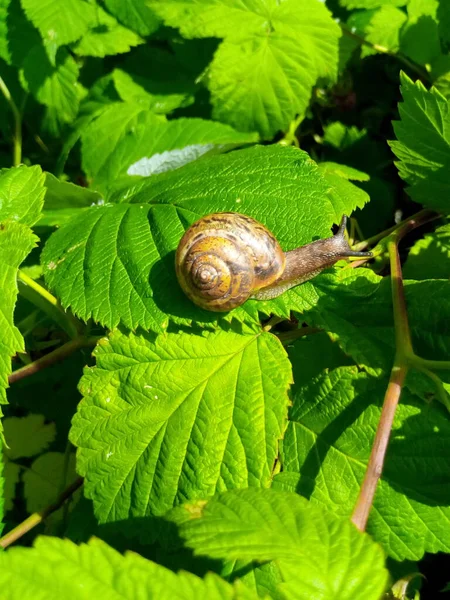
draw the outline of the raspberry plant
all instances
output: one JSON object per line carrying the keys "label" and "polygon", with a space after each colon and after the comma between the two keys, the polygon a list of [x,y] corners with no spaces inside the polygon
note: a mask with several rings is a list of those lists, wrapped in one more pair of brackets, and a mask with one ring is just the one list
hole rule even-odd
{"label": "raspberry plant", "polygon": [[[450,125],[450,3],[437,0],[0,0],[0,400],[3,405],[2,522],[0,582],[2,598],[200,598],[340,600],[395,598],[436,598],[449,582],[442,564],[450,550]],[[174,254],[184,231],[201,216],[224,211],[241,212],[263,222],[286,250],[329,236],[344,214],[351,216],[348,238],[355,250],[371,250],[374,257],[340,263],[270,301],[251,300],[226,314],[199,309],[184,296],[175,277]]]}

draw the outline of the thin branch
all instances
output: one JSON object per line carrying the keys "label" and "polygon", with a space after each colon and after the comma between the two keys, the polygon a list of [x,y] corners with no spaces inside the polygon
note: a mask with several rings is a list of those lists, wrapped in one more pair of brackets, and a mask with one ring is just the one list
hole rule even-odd
{"label": "thin branch", "polygon": [[402,365],[394,364],[389,383],[385,396],[380,419],[365,475],[352,516],[352,521],[359,530],[364,531],[366,526],[370,511],[372,507],[378,482],[382,473],[385,457],[396,409],[399,401],[403,384],[407,373],[407,369],[406,365]]}
{"label": "thin branch", "polygon": [[388,246],[391,270],[393,310],[396,348],[396,354],[387,390],[385,396],[380,419],[364,479],[352,516],[352,521],[362,532],[365,528],[373,503],[378,482],[381,476],[396,409],[399,401],[403,385],[408,369],[408,356],[413,353],[403,285],[401,265],[398,249],[398,244],[402,237],[421,223],[420,219],[411,219],[390,235]]}
{"label": "thin branch", "polygon": [[21,114],[15,102],[14,101],[8,88],[2,77],[0,77],[0,89],[9,105],[14,117],[14,128],[15,130],[14,135],[13,158],[13,165],[17,166],[21,164],[22,154],[22,121]]}
{"label": "thin branch", "polygon": [[298,329],[290,331],[282,332],[277,333],[277,336],[283,344],[287,344],[292,342],[302,337],[322,332],[323,330],[319,328],[313,327],[303,327]]}
{"label": "thin branch", "polygon": [[417,73],[420,77],[426,81],[429,81],[429,76],[425,69],[410,60],[404,55],[402,53],[391,51],[387,47],[377,44],[372,43],[359,35],[341,23],[341,28],[344,34],[356,40],[360,44],[368,47],[377,52],[391,56],[397,59],[409,68]]}
{"label": "thin branch", "polygon": [[64,310],[57,299],[51,293],[21,270],[19,270],[18,275],[19,293],[29,301],[36,306],[46,314],[53,320],[68,334],[70,338],[74,339],[79,336],[79,330],[81,323],[70,313]]}
{"label": "thin branch", "polygon": [[2,537],[0,539],[0,547],[5,548],[19,539],[29,531],[42,522],[50,515],[55,512],[80,488],[83,483],[83,478],[78,478],[60,494],[56,501],[38,513],[34,513],[13,529]]}
{"label": "thin branch", "polygon": [[418,212],[397,224],[365,240],[353,245],[352,248],[356,251],[362,251],[371,246],[378,243],[379,241],[398,230],[402,229],[406,224],[412,221],[416,222],[416,226],[424,224],[441,216],[436,212],[425,209]]}
{"label": "thin branch", "polygon": [[54,364],[63,360],[77,350],[84,347],[93,347],[101,337],[92,337],[86,338],[82,336],[70,341],[53,351],[25,366],[18,369],[9,375],[8,380],[9,385],[34,374]]}

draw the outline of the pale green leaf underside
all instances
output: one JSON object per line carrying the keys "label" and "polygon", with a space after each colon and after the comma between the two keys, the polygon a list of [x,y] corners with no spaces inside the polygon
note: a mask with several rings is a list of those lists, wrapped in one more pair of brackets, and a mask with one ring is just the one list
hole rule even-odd
{"label": "pale green leaf underside", "polygon": [[[246,489],[228,492],[197,507],[193,504],[184,506],[186,522],[181,526],[181,534],[196,553],[222,559],[241,559],[262,561],[276,560],[285,582],[279,585],[279,593],[288,592],[285,597],[300,600],[354,600],[358,598],[378,600],[385,588],[388,575],[385,569],[383,552],[368,536],[357,531],[349,521],[339,519],[311,504],[296,494],[271,490]],[[350,569],[351,577],[345,576]]]}
{"label": "pale green leaf underside", "polygon": [[40,597],[49,600],[60,600],[62,596],[74,600],[85,600],[94,598],[111,600],[145,598],[157,598],[161,600],[255,600],[256,596],[239,586],[232,586],[213,574],[207,574],[203,580],[187,572],[175,573],[134,553],[123,556],[101,540],[93,538],[88,543],[77,546],[73,542],[52,537],[39,537],[32,548],[16,547],[0,555],[0,586],[4,600],[35,600]]}
{"label": "pale green leaf underside", "polygon": [[[279,476],[276,486],[287,487],[294,485],[297,492],[343,516],[350,516],[362,482],[378,422],[387,379],[375,379],[359,372],[353,367],[342,367],[318,377],[309,384],[293,390],[293,407],[290,414],[290,422],[283,443],[283,473]],[[421,400],[403,389],[401,402],[397,410],[382,478],[379,484],[370,517],[368,530],[390,555],[398,560],[421,558],[425,552],[450,551],[448,496],[450,492],[450,458],[446,449],[450,442],[450,426],[447,415],[441,406],[428,406]]]}
{"label": "pale green leaf underside", "polygon": [[415,201],[433,209],[447,213],[450,211],[450,103],[433,87],[430,92],[419,82],[413,83],[406,75],[402,75],[402,88],[403,102],[398,104],[401,120],[393,123],[397,141],[389,143],[398,159],[397,165],[400,175],[409,185],[407,191]]}
{"label": "pale green leaf underside", "polygon": [[87,369],[80,385],[84,397],[73,420],[70,439],[78,448],[77,469],[85,478],[86,493],[93,499],[97,517],[103,522],[154,514],[159,515],[186,499],[203,497],[235,487],[268,486],[287,416],[287,389],[291,379],[290,363],[279,341],[269,333],[242,335],[223,331],[213,334],[168,334],[156,337],[115,334],[102,341],[95,352],[97,363],[95,368]]}
{"label": "pale green leaf underside", "polygon": [[[229,210],[251,215],[272,230],[286,251],[316,238],[329,236],[331,224],[339,220],[327,183],[321,176],[317,167],[306,154],[296,149],[274,146],[238,151],[219,157],[204,158],[174,171],[139,180],[135,185],[114,195],[123,204],[93,208],[71,221],[52,235],[43,252],[42,261],[47,282],[65,307],[69,307],[84,320],[90,317],[111,328],[120,322],[130,328],[141,327],[161,332],[168,324],[169,319],[183,323],[195,322],[216,324],[221,317],[216,313],[199,310],[184,296],[175,278],[174,253],[186,227],[205,214]],[[258,319],[258,312],[288,315],[290,310],[302,311],[314,304],[317,296],[308,282],[270,302],[251,301],[229,313],[226,318],[254,322]]]}
{"label": "pale green leaf underside", "polygon": [[102,157],[101,168],[99,168],[98,150],[98,128],[105,129],[109,117],[112,128],[117,121],[117,116],[113,110],[109,110],[87,128],[82,137],[83,166],[89,176],[94,176],[93,184],[97,189],[106,190],[120,178],[125,185],[125,178],[135,175],[147,176],[178,168],[206,154],[215,154],[227,151],[237,146],[257,142],[258,136],[254,133],[242,133],[225,124],[194,118],[182,118],[166,122],[160,117],[143,110],[137,117],[132,129],[126,128],[120,140]]}

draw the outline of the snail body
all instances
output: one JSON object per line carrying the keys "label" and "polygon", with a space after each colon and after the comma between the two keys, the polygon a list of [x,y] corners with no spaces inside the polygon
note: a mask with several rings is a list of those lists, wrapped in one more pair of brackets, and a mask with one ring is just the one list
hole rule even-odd
{"label": "snail body", "polygon": [[347,218],[343,216],[338,232],[330,238],[318,240],[285,253],[273,234],[263,225],[252,218],[242,214],[229,212],[211,214],[200,219],[187,229],[178,246],[175,259],[177,278],[184,292],[195,304],[207,310],[223,312],[228,311],[242,304],[249,298],[264,300],[275,298],[290,288],[310,279],[339,260],[348,257],[372,256],[370,252],[353,252],[344,236]]}

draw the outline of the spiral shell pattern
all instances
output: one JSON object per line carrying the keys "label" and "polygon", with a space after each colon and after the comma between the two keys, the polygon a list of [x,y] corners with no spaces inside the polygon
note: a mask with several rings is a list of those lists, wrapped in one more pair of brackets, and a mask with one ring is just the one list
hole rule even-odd
{"label": "spiral shell pattern", "polygon": [[205,309],[215,311],[228,311],[242,304],[257,290],[274,282],[284,270],[285,256],[275,237],[259,222],[249,217],[236,213],[215,213],[199,220],[188,229],[181,240],[176,253],[176,271],[179,282],[186,295],[196,304]]}

